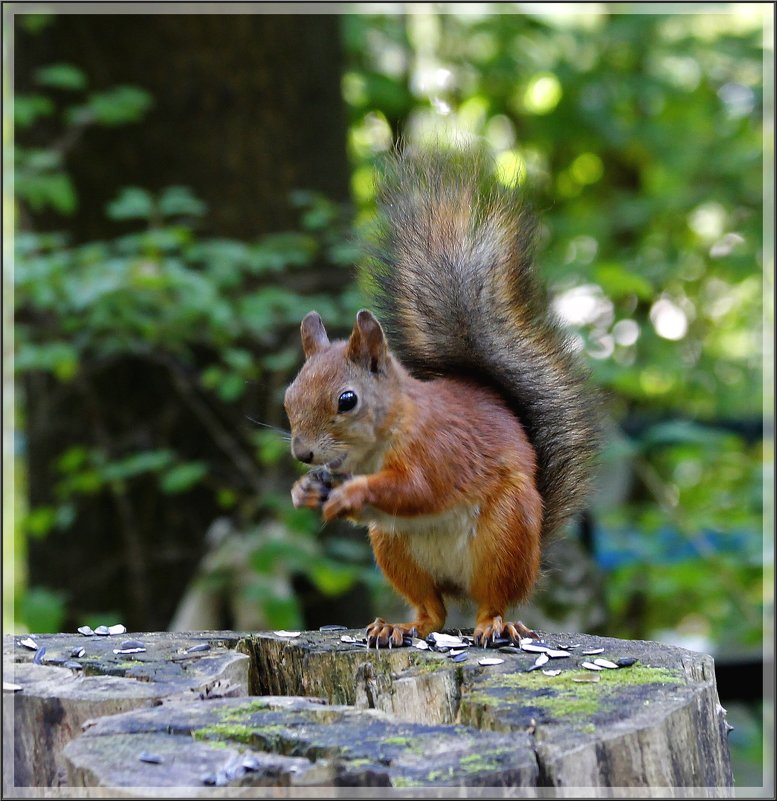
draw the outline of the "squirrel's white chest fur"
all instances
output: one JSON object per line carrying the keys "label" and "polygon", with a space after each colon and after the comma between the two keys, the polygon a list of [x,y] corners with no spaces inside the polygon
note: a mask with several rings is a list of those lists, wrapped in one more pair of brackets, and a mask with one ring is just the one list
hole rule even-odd
{"label": "squirrel's white chest fur", "polygon": [[477,505],[463,505],[439,514],[408,517],[393,516],[371,508],[367,516],[370,522],[386,534],[403,536],[411,558],[434,578],[437,583],[466,592],[470,586],[472,558],[469,551],[470,544],[476,533],[480,509]]}

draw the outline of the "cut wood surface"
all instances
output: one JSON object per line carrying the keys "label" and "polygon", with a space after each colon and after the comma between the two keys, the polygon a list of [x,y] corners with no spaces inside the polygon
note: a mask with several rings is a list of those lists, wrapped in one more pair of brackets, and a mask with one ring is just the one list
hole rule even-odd
{"label": "cut wood surface", "polygon": [[[136,633],[102,637],[76,634],[30,635],[39,653],[20,644],[24,637],[4,638],[4,735],[14,737],[14,769],[10,780],[5,770],[4,788],[30,786],[103,788],[117,795],[154,797],[162,787],[166,795],[209,796],[217,786],[238,794],[257,795],[257,787],[300,788],[315,786],[394,787],[552,787],[571,797],[588,788],[669,788],[705,788],[704,796],[728,796],[732,783],[725,714],[719,703],[710,656],[651,642],[626,641],[575,634],[543,634],[544,643],[568,648],[569,657],[552,658],[542,668],[529,671],[538,655],[515,648],[492,649],[468,648],[456,663],[445,653],[408,647],[377,651],[340,638],[362,639],[362,631],[304,632],[293,638],[267,632]],[[588,671],[581,663],[599,658],[636,660],[632,666]],[[129,654],[113,653],[128,639],[141,641],[145,650]],[[495,665],[478,664],[485,657],[505,660]],[[581,652],[601,648],[595,656]]]}

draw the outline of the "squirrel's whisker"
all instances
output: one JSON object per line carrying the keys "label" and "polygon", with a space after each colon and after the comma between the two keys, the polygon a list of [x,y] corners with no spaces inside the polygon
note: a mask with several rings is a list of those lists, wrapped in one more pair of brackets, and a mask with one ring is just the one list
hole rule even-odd
{"label": "squirrel's whisker", "polygon": [[280,428],[257,420],[245,414],[246,419],[258,426],[268,429],[279,435],[287,441],[291,441],[291,432]]}

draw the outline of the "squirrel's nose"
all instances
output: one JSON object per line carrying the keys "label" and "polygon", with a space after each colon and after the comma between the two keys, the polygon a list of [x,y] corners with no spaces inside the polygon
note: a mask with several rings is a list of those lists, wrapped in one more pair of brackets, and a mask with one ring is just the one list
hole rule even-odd
{"label": "squirrel's nose", "polygon": [[314,455],[313,451],[302,443],[298,437],[295,437],[292,442],[292,453],[295,458],[304,463],[309,464],[313,461]]}

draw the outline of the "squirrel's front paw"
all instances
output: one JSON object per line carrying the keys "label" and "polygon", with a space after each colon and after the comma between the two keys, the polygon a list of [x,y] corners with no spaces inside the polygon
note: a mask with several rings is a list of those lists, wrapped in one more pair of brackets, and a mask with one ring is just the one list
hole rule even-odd
{"label": "squirrel's front paw", "polygon": [[322,509],[323,518],[327,522],[340,517],[352,516],[358,514],[366,502],[367,486],[365,477],[360,477],[349,480],[332,490]]}
{"label": "squirrel's front paw", "polygon": [[368,640],[368,647],[374,646],[375,648],[388,647],[401,647],[404,643],[406,637],[413,637],[417,636],[418,630],[418,623],[392,624],[388,624],[381,618],[377,618],[374,622],[368,626],[366,631]]}
{"label": "squirrel's front paw", "polygon": [[297,480],[292,487],[291,492],[292,501],[295,508],[307,508],[319,510],[327,499],[329,495],[331,486],[314,473],[309,473]]}

